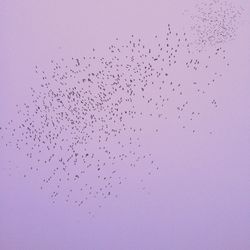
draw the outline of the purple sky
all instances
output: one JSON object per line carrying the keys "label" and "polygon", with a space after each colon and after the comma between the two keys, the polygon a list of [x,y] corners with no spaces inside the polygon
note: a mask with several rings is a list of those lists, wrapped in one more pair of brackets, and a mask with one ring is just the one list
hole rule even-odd
{"label": "purple sky", "polygon": [[[129,185],[121,187],[119,199],[112,199],[105,202],[93,219],[84,210],[61,201],[52,205],[47,193],[39,191],[39,177],[25,179],[20,176],[20,169],[26,165],[28,160],[12,151],[0,146],[0,249],[9,250],[139,250],[250,250],[250,201],[249,197],[250,179],[250,100],[249,96],[250,90],[250,60],[249,5],[248,1],[236,1],[245,8],[244,17],[235,40],[224,45],[231,66],[226,67],[215,64],[212,69],[223,74],[212,94],[218,100],[219,108],[214,113],[204,107],[203,117],[197,125],[200,132],[195,135],[179,128],[174,120],[159,125],[161,132],[158,137],[148,133],[143,140],[146,149],[153,154],[161,170],[149,179],[146,192],[141,192],[132,178],[140,173],[136,171],[130,173],[131,181]],[[0,64],[1,68],[0,81],[0,123],[4,124],[16,116],[15,105],[26,101],[29,97],[29,87],[40,86],[34,71],[35,64],[46,67],[52,58],[85,56],[94,46],[100,54],[105,54],[110,43],[117,37],[122,40],[133,34],[148,41],[156,34],[164,34],[168,22],[179,29],[188,27],[187,17],[182,14],[185,9],[192,10],[194,1],[171,0],[167,1],[140,0],[132,1],[102,0],[82,1],[78,0],[34,1],[0,0]],[[180,67],[178,79],[184,82],[189,80],[183,75]],[[204,103],[199,99],[195,105],[202,108]],[[145,126],[149,129],[156,124],[150,123]],[[201,74],[199,78],[207,80],[206,75]],[[18,162],[11,165],[9,160]]]}

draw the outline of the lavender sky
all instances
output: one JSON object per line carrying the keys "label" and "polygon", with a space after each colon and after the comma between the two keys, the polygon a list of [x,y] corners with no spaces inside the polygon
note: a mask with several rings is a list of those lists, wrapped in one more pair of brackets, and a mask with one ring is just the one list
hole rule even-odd
{"label": "lavender sky", "polygon": [[[250,111],[250,74],[249,68],[250,64],[249,1],[234,1],[238,6],[242,6],[244,10],[242,18],[239,22],[235,39],[219,45],[226,50],[228,65],[219,61],[211,64],[209,73],[185,74],[182,67],[174,74],[174,79],[183,83],[198,80],[203,83],[211,80],[211,72],[218,72],[222,75],[209,95],[205,98],[196,98],[193,104],[196,110],[201,110],[201,118],[195,124],[196,133],[181,128],[177,119],[170,119],[159,124],[157,120],[144,121],[145,132],[142,139],[144,149],[152,154],[160,170],[147,179],[147,184],[143,190],[137,182],[141,175],[140,168],[125,173],[129,180],[126,185],[116,187],[120,197],[102,201],[102,208],[95,212],[94,218],[88,214],[91,204],[87,209],[70,204],[60,200],[54,204],[49,200],[50,189],[40,191],[40,174],[23,178],[24,170],[30,162],[25,156],[1,142],[0,151],[0,249],[11,250],[139,250],[250,250],[249,234],[250,230],[250,202],[249,198],[250,178]],[[195,5],[197,1],[164,0],[92,1],[79,0],[65,1],[0,0],[0,125],[3,129],[12,118],[15,124],[17,118],[16,105],[30,100],[30,87],[37,88],[42,84],[35,72],[35,64],[49,71],[51,59],[78,57],[89,55],[93,48],[104,57],[108,54],[107,47],[117,39],[125,42],[132,34],[145,40],[148,45],[154,44],[153,36],[164,34],[169,23],[177,30],[186,31],[191,38],[190,28],[193,24],[189,13],[195,13]],[[203,62],[215,47],[209,45],[199,56]],[[214,109],[207,105],[207,101],[214,98],[218,103],[218,108]],[[170,116],[175,118],[177,110],[169,109]],[[156,127],[160,130],[159,134],[153,133]],[[186,60],[184,55],[179,60]]]}

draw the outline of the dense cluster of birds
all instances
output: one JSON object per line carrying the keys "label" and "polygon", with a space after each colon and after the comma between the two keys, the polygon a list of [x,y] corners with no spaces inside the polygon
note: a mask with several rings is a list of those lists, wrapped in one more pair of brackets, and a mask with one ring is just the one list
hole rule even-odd
{"label": "dense cluster of birds", "polygon": [[220,44],[234,40],[237,35],[237,31],[239,26],[242,19],[241,19],[244,9],[230,1],[220,0],[213,0],[211,1],[202,1],[197,3],[195,7],[194,13],[189,13],[191,20],[191,31],[194,35],[196,41],[193,41],[197,47],[201,50],[209,46],[217,46]]}
{"label": "dense cluster of birds", "polygon": [[[7,126],[1,127],[2,139],[6,138],[5,146],[11,146],[25,154],[30,162],[23,175],[26,179],[35,172],[41,179],[40,189],[48,188],[51,192],[50,196],[53,202],[60,198],[80,206],[96,200],[99,207],[101,207],[101,200],[113,197],[118,197],[118,186],[127,182],[132,170],[138,175],[138,179],[142,184],[146,176],[150,176],[159,172],[159,167],[151,153],[147,151],[142,142],[146,135],[149,123],[153,134],[161,132],[157,125],[170,119],[177,120],[180,125],[180,129],[185,129],[194,135],[200,131],[195,121],[199,119],[207,108],[216,109],[219,105],[213,95],[216,90],[216,81],[223,75],[210,67],[219,60],[222,65],[229,65],[223,44],[209,49],[209,53],[204,54],[192,48],[192,43],[185,32],[177,31],[168,23],[165,34],[154,36],[151,46],[143,39],[133,35],[126,41],[121,41],[117,38],[108,48],[108,52],[103,58],[94,48],[89,56],[76,58],[60,58],[51,60],[49,69],[44,70],[35,65],[35,71],[42,83],[39,87],[31,88],[31,100],[17,107],[18,118],[9,122]],[[198,14],[202,14],[205,19],[200,21],[197,15],[197,31],[203,44],[211,42],[209,33],[220,17],[222,19],[221,13],[225,13],[225,20],[222,32],[214,29],[213,35],[217,40],[224,39],[233,31],[226,18],[231,18],[227,12],[210,8],[206,1],[204,6],[209,7],[209,12],[203,13],[204,9],[199,9]],[[216,3],[220,1],[212,1],[212,5]]]}

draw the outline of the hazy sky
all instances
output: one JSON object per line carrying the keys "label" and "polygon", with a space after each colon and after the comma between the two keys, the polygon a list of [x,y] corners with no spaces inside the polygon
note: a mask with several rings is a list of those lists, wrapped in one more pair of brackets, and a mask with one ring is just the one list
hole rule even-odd
{"label": "hazy sky", "polygon": [[[143,139],[144,147],[153,154],[161,170],[149,179],[146,193],[139,190],[133,178],[140,174],[139,170],[127,174],[133,180],[119,189],[119,198],[103,202],[103,206],[92,219],[85,210],[62,201],[52,204],[49,198],[49,191],[42,192],[39,188],[39,176],[24,179],[22,170],[28,163],[26,157],[1,145],[0,150],[0,249],[7,250],[166,250],[250,250],[250,201],[249,197],[250,179],[250,97],[250,70],[249,1],[237,1],[245,10],[235,40],[222,45],[226,50],[230,66],[226,67],[220,63],[212,65],[212,69],[223,74],[210,96],[218,100],[218,109],[213,112],[206,108],[201,100],[196,103],[197,109],[201,109],[204,115],[196,126],[199,132],[195,135],[178,127],[175,120],[159,124],[161,133],[158,137],[148,133]],[[29,87],[38,87],[41,83],[34,72],[35,64],[48,69],[50,60],[56,58],[84,57],[95,47],[100,55],[106,56],[107,48],[117,37],[121,40],[126,40],[132,34],[143,39],[149,44],[156,34],[164,34],[169,23],[178,30],[190,29],[188,16],[197,1],[164,0],[129,0],[125,1],[117,0],[70,0],[43,1],[21,0],[0,0],[0,122],[2,127],[11,119],[16,120],[16,104],[26,102],[30,97]],[[184,83],[193,79],[191,74],[187,79],[181,68],[176,77]],[[210,76],[203,73],[198,77],[201,81],[207,81]],[[145,125],[149,130],[156,124],[150,123]]]}

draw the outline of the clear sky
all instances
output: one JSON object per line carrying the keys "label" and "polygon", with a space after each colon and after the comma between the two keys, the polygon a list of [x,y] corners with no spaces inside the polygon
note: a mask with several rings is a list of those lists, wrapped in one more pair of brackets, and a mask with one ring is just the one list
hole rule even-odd
{"label": "clear sky", "polygon": [[[194,6],[199,1],[161,0],[81,0],[45,0],[41,1],[23,0],[0,0],[0,125],[1,129],[0,154],[0,249],[5,250],[244,250],[250,249],[250,202],[249,198],[250,178],[250,97],[250,70],[249,1],[235,1],[236,6],[243,6],[242,18],[236,24],[224,23],[226,32],[213,29],[192,33],[191,28],[193,24],[198,31],[197,20],[203,16]],[[81,195],[80,189],[70,182],[60,184],[60,196],[54,204],[51,196],[58,179],[52,179],[53,185],[45,185],[40,189],[42,180],[60,163],[51,163],[37,172],[29,171],[30,167],[40,169],[36,156],[32,160],[15,147],[15,142],[9,131],[10,126],[18,128],[20,121],[16,112],[18,104],[27,103],[32,106],[30,88],[39,89],[42,82],[43,69],[50,82],[53,68],[51,61],[71,66],[74,59],[93,56],[93,48],[97,57],[110,58],[108,47],[112,44],[127,44],[130,39],[139,39],[157,55],[163,55],[164,51],[156,52],[159,48],[158,43],[166,45],[165,37],[168,32],[168,24],[171,24],[171,32],[179,36],[185,32],[192,45],[190,55],[186,46],[180,44],[176,66],[169,66],[166,61],[154,66],[156,70],[169,71],[168,89],[155,90],[159,83],[157,76],[152,77],[153,87],[148,87],[147,96],[159,101],[159,95],[163,95],[171,101],[162,112],[166,120],[153,119],[157,113],[152,107],[141,103],[139,97],[134,102],[145,115],[133,122],[128,119],[125,123],[132,124],[137,128],[143,127],[141,138],[142,147],[140,154],[152,154],[134,168],[128,168],[126,162],[115,165],[124,180],[124,185],[112,185],[116,196],[87,203],[86,207],[75,205],[72,197],[72,202],[65,202],[69,190],[73,185],[73,195],[77,200]],[[209,39],[213,33],[215,40],[209,40],[202,52],[198,52],[200,46],[195,43],[203,32],[207,32],[203,39]],[[91,172],[85,179],[78,180],[95,186],[96,174]],[[177,107],[188,101],[187,111],[180,119]],[[150,172],[151,156],[159,170]],[[121,139],[125,145],[129,145],[129,136],[125,133]],[[109,146],[112,152],[119,153],[118,147],[109,142]],[[180,83],[184,94],[174,95],[173,91],[177,92]],[[101,70],[94,60],[91,64],[95,71]],[[76,80],[68,80],[71,87],[76,86]],[[233,40],[226,39],[229,33],[235,35]],[[170,47],[177,45],[176,41],[170,41]],[[217,39],[223,43],[213,44]],[[171,80],[176,87],[170,87]],[[199,61],[197,71],[195,61]],[[151,108],[154,117],[150,118]],[[136,136],[132,135],[132,139],[136,141]],[[9,141],[13,145],[6,147]],[[34,120],[39,124],[40,118]],[[36,64],[39,71],[36,75]],[[217,48],[221,54],[217,56]]]}

